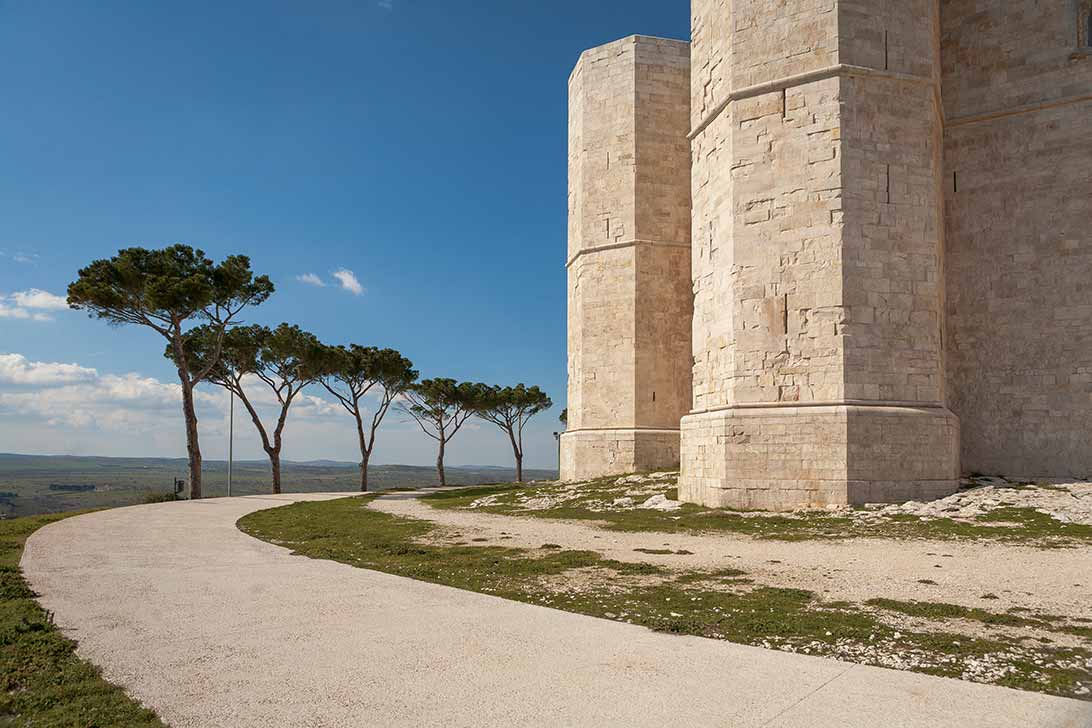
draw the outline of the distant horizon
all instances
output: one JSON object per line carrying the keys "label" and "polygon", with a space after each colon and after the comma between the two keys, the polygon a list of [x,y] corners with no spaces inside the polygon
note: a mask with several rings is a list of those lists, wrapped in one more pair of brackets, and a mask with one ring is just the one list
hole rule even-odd
{"label": "distant horizon", "polygon": [[[120,460],[135,460],[177,462],[185,465],[187,459],[183,456],[176,457],[166,456],[120,456],[81,454],[57,454],[0,452],[0,458],[10,457],[27,458],[54,458]],[[324,465],[330,467],[342,467],[355,468],[359,467],[359,461],[322,459],[300,460],[282,459],[282,465],[306,466],[311,465]],[[445,469],[496,470],[515,470],[515,465],[500,465],[469,463],[458,464],[445,462]],[[426,470],[435,470],[435,465],[403,463],[370,463],[370,467],[385,468],[410,468]],[[233,458],[232,463],[269,467],[269,462],[267,458]],[[524,471],[558,472],[556,464],[552,467],[534,466],[525,466]],[[203,458],[203,465],[228,463],[227,459]]]}

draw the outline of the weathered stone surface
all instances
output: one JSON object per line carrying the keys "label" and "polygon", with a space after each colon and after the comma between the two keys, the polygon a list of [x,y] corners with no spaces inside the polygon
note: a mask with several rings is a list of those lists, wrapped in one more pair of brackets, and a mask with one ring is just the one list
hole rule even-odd
{"label": "weathered stone surface", "polygon": [[1077,47],[1077,3],[949,1],[942,8],[943,97],[947,118],[944,153],[947,242],[947,371],[951,406],[963,420],[962,454],[964,470],[1018,477],[1088,477],[1092,472],[1092,216],[1092,49]]}
{"label": "weathered stone surface", "polygon": [[[695,26],[729,28],[727,42],[694,41],[692,68],[720,71],[696,87],[692,107],[702,103],[708,87],[723,88],[722,101],[697,122],[693,136],[694,218],[693,222],[695,410],[682,421],[680,497],[710,505],[767,509],[931,497],[954,491],[959,477],[957,423],[945,406],[942,334],[941,153],[935,47],[918,39],[932,37],[938,24],[935,3],[922,0],[907,3],[791,2],[777,4],[697,1]],[[716,17],[731,12],[732,22]]]}
{"label": "weathered stone surface", "polygon": [[611,474],[655,471],[662,463],[679,463],[679,431],[675,429],[661,430],[650,429],[620,428],[622,429],[580,430],[567,432],[563,437],[561,451],[561,476],[563,480],[594,479]]}
{"label": "weathered stone surface", "polygon": [[569,228],[569,431],[562,437],[561,474],[567,479],[678,467],[678,423],[690,405],[690,165],[687,133],[689,122],[689,48],[686,42],[634,36],[583,53],[570,79]]}
{"label": "weathered stone surface", "polygon": [[[1092,473],[1092,321],[1092,240],[1092,38],[1088,38],[1092,1],[978,0],[693,0],[689,114],[691,161],[692,404],[682,420],[680,498],[712,505],[772,509],[941,497],[956,490],[961,469],[1020,476],[1083,477]],[[648,394],[638,366],[642,332],[654,331],[661,350],[679,345],[668,320],[687,308],[676,288],[678,259],[641,268],[644,247],[618,245],[611,256],[570,267],[570,414],[579,410],[580,430],[629,426],[674,428],[667,408],[637,415]],[[632,180],[674,178],[670,139],[662,136],[660,154],[632,155],[636,170],[614,189],[645,209]],[[664,96],[649,96],[622,84],[615,91],[636,102],[624,111],[636,120],[667,117]],[[676,226],[685,207],[666,184],[648,199],[675,200],[654,216]],[[583,58],[572,87],[591,78],[587,60],[619,57],[618,43]],[[577,154],[569,163],[586,172],[587,125],[570,132]],[[570,216],[581,224],[598,209],[584,186]],[[595,320],[578,312],[599,296],[615,315]],[[637,336],[608,320],[628,321],[630,302],[636,305]],[[589,85],[572,101],[574,112],[588,114]],[[658,349],[656,362],[674,368],[682,359]],[[591,238],[570,231],[570,256]],[[642,240],[637,211],[625,234]],[[627,139],[628,127],[615,121],[615,144]],[[579,470],[580,452],[572,451],[568,472]],[[600,462],[604,448],[586,448]],[[591,174],[607,186],[602,169]]]}

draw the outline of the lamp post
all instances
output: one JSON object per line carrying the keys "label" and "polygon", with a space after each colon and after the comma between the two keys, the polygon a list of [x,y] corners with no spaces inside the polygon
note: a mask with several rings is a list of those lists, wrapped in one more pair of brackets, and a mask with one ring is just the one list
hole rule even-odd
{"label": "lamp post", "polygon": [[232,492],[232,479],[233,457],[233,432],[234,410],[234,393],[230,392],[229,419],[229,454],[227,472],[227,497],[231,498]]}

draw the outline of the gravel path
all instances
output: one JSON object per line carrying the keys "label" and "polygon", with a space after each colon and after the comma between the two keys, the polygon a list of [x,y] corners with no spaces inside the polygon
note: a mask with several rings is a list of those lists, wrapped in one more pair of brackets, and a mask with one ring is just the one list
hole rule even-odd
{"label": "gravel path", "polygon": [[[792,542],[761,540],[730,534],[694,536],[677,534],[607,531],[585,522],[509,516],[462,510],[436,509],[418,500],[415,493],[398,493],[372,501],[371,507],[388,513],[433,521],[458,530],[463,541],[484,537],[494,544],[537,548],[548,542],[572,549],[589,549],[620,561],[641,561],[682,568],[739,568],[762,584],[807,589],[830,599],[860,601],[876,597],[904,600],[941,601],[986,608],[992,611],[1021,607],[1051,614],[1092,618],[1092,548],[1040,549],[984,542],[977,543],[862,539],[842,542],[817,540]],[[648,555],[634,549],[668,549],[690,551],[693,555]],[[980,599],[985,594],[997,595],[998,599]],[[937,583],[922,585],[923,578]]]}
{"label": "gravel path", "polygon": [[79,652],[177,728],[375,726],[736,726],[904,728],[958,725],[964,728],[1075,728],[1092,725],[1092,705],[1059,698],[742,646],[720,641],[659,634],[640,628],[302,557],[240,533],[234,523],[246,513],[295,501],[333,497],[309,494],[166,503],[111,510],[71,518],[43,528],[29,539],[21,564],[29,580],[65,632],[80,641]]}

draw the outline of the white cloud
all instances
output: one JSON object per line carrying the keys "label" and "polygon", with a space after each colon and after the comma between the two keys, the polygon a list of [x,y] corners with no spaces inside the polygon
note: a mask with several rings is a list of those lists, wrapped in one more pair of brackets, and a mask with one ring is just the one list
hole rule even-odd
{"label": "white cloud", "polygon": [[0,413],[14,413],[27,418],[40,418],[52,427],[95,428],[117,431],[129,431],[134,435],[155,429],[165,417],[172,417],[179,409],[180,393],[178,385],[169,385],[133,374],[123,376],[109,375],[91,381],[19,392],[0,392]]}
{"label": "white cloud", "polygon": [[18,292],[8,295],[0,295],[0,318],[41,321],[49,321],[54,320],[52,316],[41,311],[52,311],[68,309],[66,299],[62,297],[37,288],[32,288],[25,291]]}
{"label": "white cloud", "polygon": [[33,313],[25,309],[9,306],[4,303],[2,298],[0,298],[0,318],[6,318],[24,320],[49,321],[54,320],[48,314],[40,313]]}
{"label": "white cloud", "polygon": [[342,268],[336,271],[332,274],[339,282],[342,288],[358,296],[364,294],[364,289],[354,273],[350,270]]}
{"label": "white cloud", "polygon": [[[20,452],[179,457],[186,453],[180,384],[134,373],[120,374],[105,373],[74,363],[32,361],[20,353],[0,354],[0,442],[5,450]],[[284,456],[288,460],[334,459],[353,462],[360,457],[352,419],[317,386],[297,397],[289,416]],[[376,463],[432,464],[435,458],[435,442],[421,434],[417,426],[390,412],[384,422]],[[203,383],[196,392],[202,450],[209,460],[227,457],[228,393],[217,387]],[[512,454],[508,443],[497,428],[468,424],[449,450],[449,465],[470,463],[508,465]],[[556,450],[546,415],[526,433],[528,452],[527,466],[553,466]],[[235,403],[235,456],[241,459],[260,459],[264,457],[257,434],[240,402]],[[248,380],[246,388],[267,427],[275,422],[278,408],[270,388],[256,380]]]}
{"label": "white cloud", "polygon": [[95,379],[99,375],[94,368],[86,368],[74,363],[37,362],[27,360],[22,354],[12,354],[0,354],[0,383],[27,385],[44,385],[70,383]]}
{"label": "white cloud", "polygon": [[[104,433],[124,433],[131,448],[139,449],[142,441],[173,442],[181,450],[183,443],[180,385],[135,373],[120,374],[100,374],[96,369],[69,363],[32,361],[17,353],[0,354],[0,418],[13,417],[31,431],[37,428],[43,443],[56,441],[56,430],[64,430],[65,438],[102,437]],[[320,397],[303,392],[294,403],[289,419],[300,425],[327,427],[334,423],[348,427],[339,406]],[[228,392],[206,382],[195,391],[202,435],[220,435],[228,409]],[[268,427],[273,428],[280,406],[271,389],[254,376],[244,382],[251,400]],[[242,441],[255,438],[240,403],[236,403],[236,430]]]}
{"label": "white cloud", "polygon": [[301,275],[296,276],[296,280],[306,284],[318,287],[325,287],[326,283],[317,275],[313,273],[306,273]]}
{"label": "white cloud", "polygon": [[10,307],[2,303],[2,299],[0,299],[0,318],[27,319],[31,318],[31,314],[26,310]]}
{"label": "white cloud", "polygon": [[[49,427],[86,428],[127,433],[136,437],[154,432],[165,427],[176,427],[180,415],[181,389],[179,385],[132,373],[121,375],[99,373],[96,369],[58,362],[34,362],[19,354],[0,354],[0,415],[16,415],[28,423],[33,420],[42,421]],[[201,405],[219,408],[226,403],[226,397],[217,392],[197,390],[196,400]]]}
{"label": "white cloud", "polygon": [[10,253],[4,250],[0,250],[0,257],[5,258],[11,258],[12,261],[17,263],[26,264],[34,263],[39,257],[37,254],[18,251]]}
{"label": "white cloud", "polygon": [[15,304],[22,308],[50,310],[63,310],[68,308],[67,302],[65,298],[37,288],[32,288],[26,291],[13,293],[10,297]]}

